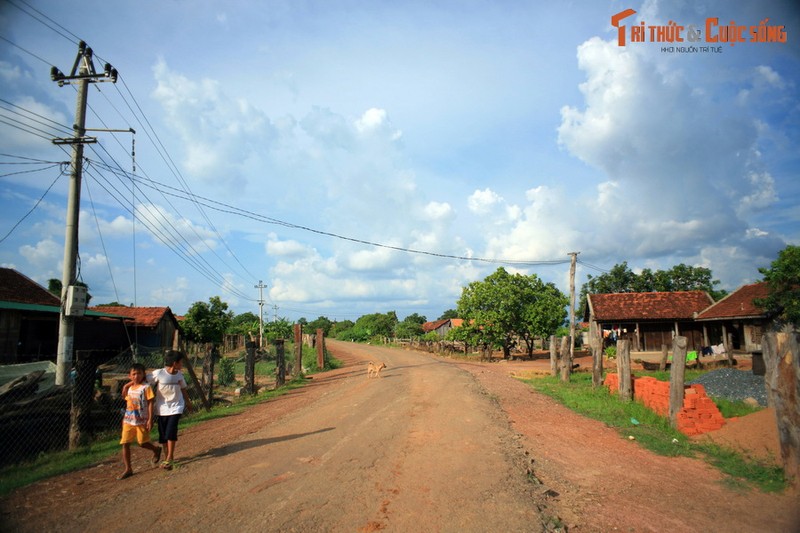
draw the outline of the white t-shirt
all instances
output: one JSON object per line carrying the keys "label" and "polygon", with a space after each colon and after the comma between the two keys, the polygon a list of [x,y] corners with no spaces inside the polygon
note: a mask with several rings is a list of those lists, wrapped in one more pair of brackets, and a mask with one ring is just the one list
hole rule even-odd
{"label": "white t-shirt", "polygon": [[182,372],[178,371],[174,374],[169,373],[165,367],[154,371],[147,376],[148,383],[157,383],[156,400],[156,411],[158,415],[165,416],[179,414],[183,413],[185,406],[182,390],[188,388]]}

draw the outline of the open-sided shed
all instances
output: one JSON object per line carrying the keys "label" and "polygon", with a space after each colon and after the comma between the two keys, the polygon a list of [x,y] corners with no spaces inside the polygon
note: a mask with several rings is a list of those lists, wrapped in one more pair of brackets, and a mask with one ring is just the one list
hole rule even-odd
{"label": "open-sided shed", "polygon": [[698,350],[706,344],[704,340],[702,326],[695,322],[695,315],[713,304],[713,299],[705,291],[684,291],[682,292],[663,292],[592,294],[587,295],[587,307],[585,319],[590,322],[590,335],[603,335],[607,344],[617,339],[626,339],[631,341],[631,348],[636,351],[660,351],[662,345],[671,345],[672,339],[678,335],[687,337],[689,350]]}

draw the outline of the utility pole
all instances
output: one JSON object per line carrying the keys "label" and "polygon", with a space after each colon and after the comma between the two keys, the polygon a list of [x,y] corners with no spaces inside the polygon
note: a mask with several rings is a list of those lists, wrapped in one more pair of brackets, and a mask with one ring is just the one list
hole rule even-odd
{"label": "utility pole", "polygon": [[259,280],[259,284],[254,287],[259,289],[259,301],[258,299],[259,307],[259,349],[263,348],[263,307],[264,303],[263,296],[263,289],[267,286],[262,284],[262,280]]}
{"label": "utility pole", "polygon": [[570,337],[569,360],[569,364],[571,365],[574,358],[575,334],[575,279],[577,256],[580,252],[574,252],[567,254],[571,256],[570,275],[570,311],[569,315],[570,324],[569,333]]}
{"label": "utility pole", "polygon": [[278,318],[278,311],[279,307],[277,305],[273,305],[274,317],[274,318],[273,322],[277,322]]}
{"label": "utility pole", "polygon": [[66,384],[72,362],[74,343],[74,317],[83,313],[72,313],[68,307],[68,295],[72,294],[70,287],[77,281],[78,233],[82,171],[83,144],[96,142],[96,138],[85,137],[85,125],[88,90],[89,83],[108,81],[117,82],[117,71],[106,63],[104,72],[98,74],[95,70],[92,59],[92,50],[82,40],[79,44],[79,50],[69,76],[64,75],[57,67],[51,67],[51,79],[61,87],[76,82],[78,86],[74,130],[74,136],[70,138],[52,139],[54,144],[73,144],[69,193],[67,207],[60,315],[56,375],[56,385]]}

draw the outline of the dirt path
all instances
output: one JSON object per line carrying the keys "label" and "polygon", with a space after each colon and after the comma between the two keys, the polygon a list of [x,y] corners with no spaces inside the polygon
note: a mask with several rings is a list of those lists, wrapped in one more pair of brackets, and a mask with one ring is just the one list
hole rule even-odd
{"label": "dirt path", "polygon": [[[509,376],[521,365],[456,363],[416,353],[329,341],[329,348],[346,366],[315,377],[308,386],[239,414],[195,426],[182,433],[178,448],[179,467],[169,473],[148,464],[148,454],[134,449],[135,476],[119,483],[113,479],[121,468],[117,459],[21,489],[0,502],[0,523],[2,531],[144,531],[153,529],[271,531],[540,531],[559,522],[574,531],[798,531],[798,494],[766,495],[754,491],[738,492],[726,489],[719,472],[696,460],[659,457],[645,451],[599,423],[577,416]],[[389,366],[382,379],[367,380],[365,373],[367,359],[383,359]],[[541,484],[527,482],[528,470]]]}

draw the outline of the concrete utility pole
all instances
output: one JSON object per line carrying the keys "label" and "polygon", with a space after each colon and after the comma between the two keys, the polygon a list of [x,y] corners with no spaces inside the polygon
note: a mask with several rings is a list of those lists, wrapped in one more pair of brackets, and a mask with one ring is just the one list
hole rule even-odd
{"label": "concrete utility pole", "polygon": [[76,59],[69,76],[64,75],[57,67],[51,67],[51,79],[61,87],[76,82],[78,86],[74,132],[74,136],[70,138],[53,139],[54,144],[73,144],[73,151],[71,165],[72,170],[71,174],[66,219],[64,255],[57,358],[56,385],[66,384],[72,362],[74,342],[74,316],[79,316],[83,311],[72,313],[68,307],[68,295],[72,294],[70,287],[77,281],[78,233],[82,171],[83,144],[96,142],[95,138],[85,137],[85,124],[88,89],[88,84],[105,81],[117,82],[117,71],[106,63],[104,72],[98,74],[93,65],[91,49],[81,40]]}
{"label": "concrete utility pole", "polygon": [[254,287],[259,289],[259,345],[259,349],[263,348],[263,307],[264,303],[263,296],[263,289],[267,286],[262,283],[262,280],[259,280],[259,284]]}
{"label": "concrete utility pole", "polygon": [[575,279],[577,256],[580,252],[573,252],[568,254],[571,256],[570,276],[570,311],[569,315],[570,324],[569,333],[570,337],[569,360],[571,365],[574,358],[575,334]]}

